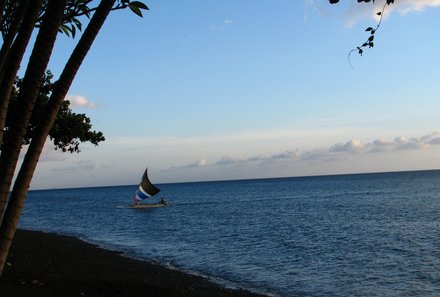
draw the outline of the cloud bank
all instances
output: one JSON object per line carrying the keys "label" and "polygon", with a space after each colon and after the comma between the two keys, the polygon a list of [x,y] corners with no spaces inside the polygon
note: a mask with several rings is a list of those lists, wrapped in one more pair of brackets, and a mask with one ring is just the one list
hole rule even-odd
{"label": "cloud bank", "polygon": [[247,157],[241,157],[225,155],[213,163],[208,163],[204,158],[189,164],[173,168],[188,168],[212,166],[230,166],[250,164],[257,165],[263,165],[271,163],[290,161],[319,161],[323,162],[328,161],[333,161],[346,158],[347,156],[355,154],[374,154],[386,152],[414,150],[422,150],[435,145],[440,145],[440,130],[420,137],[407,138],[403,137],[396,137],[392,140],[376,139],[370,142],[363,143],[360,139],[354,139],[341,143],[334,144],[327,148],[320,148],[309,150],[305,150],[298,148],[284,151],[274,154],[265,156],[263,155],[258,155]]}

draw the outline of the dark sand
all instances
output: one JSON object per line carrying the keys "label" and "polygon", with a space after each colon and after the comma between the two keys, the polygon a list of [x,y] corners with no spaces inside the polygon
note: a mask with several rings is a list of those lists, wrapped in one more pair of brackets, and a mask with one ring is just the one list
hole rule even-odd
{"label": "dark sand", "polygon": [[136,260],[123,256],[117,252],[105,250],[76,238],[39,232],[18,230],[15,237],[7,262],[8,262],[0,282],[0,297],[45,296],[107,296],[123,297],[138,296],[203,296],[207,297],[226,296],[258,296],[258,295],[240,290],[236,291],[223,288],[203,278],[190,275],[147,262]]}

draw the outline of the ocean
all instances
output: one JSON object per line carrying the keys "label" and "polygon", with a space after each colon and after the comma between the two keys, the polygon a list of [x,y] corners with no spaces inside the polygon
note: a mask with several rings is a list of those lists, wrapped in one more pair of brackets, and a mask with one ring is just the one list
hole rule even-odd
{"label": "ocean", "polygon": [[278,296],[440,296],[440,170],[327,176],[168,184],[157,185],[162,191],[156,196],[168,198],[169,207],[157,209],[137,210],[128,207],[137,186],[124,186],[30,191],[23,212],[19,228],[37,230],[75,236],[106,248],[123,251],[129,256],[152,261],[187,272],[205,276],[230,288],[243,288]]}

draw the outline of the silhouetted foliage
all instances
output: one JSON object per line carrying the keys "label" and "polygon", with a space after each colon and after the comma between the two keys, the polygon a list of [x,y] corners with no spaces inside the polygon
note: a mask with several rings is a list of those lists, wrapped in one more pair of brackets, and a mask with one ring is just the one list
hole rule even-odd
{"label": "silhouetted foliage", "polygon": [[[366,41],[361,45],[350,51],[348,55],[348,59],[351,67],[353,68],[350,61],[350,57],[351,53],[355,51],[359,53],[358,54],[362,56],[364,52],[364,48],[370,48],[374,47],[374,43],[375,35],[381,24],[383,16],[386,6],[394,3],[394,0],[386,0],[386,1],[381,11],[380,11],[375,14],[380,17],[378,23],[375,28],[371,27],[366,28],[365,32],[369,32],[369,35]],[[364,2],[368,3],[369,2],[375,2],[375,0],[357,0],[358,3]],[[340,3],[339,2],[339,0],[329,0],[329,3],[334,4]]]}
{"label": "silhouetted foliage", "polygon": [[[78,152],[78,144],[83,141],[90,141],[96,144],[104,139],[101,132],[91,131],[90,119],[83,114],[73,114],[69,108],[69,103],[64,101],[68,91],[80,67],[110,12],[117,9],[129,8],[137,15],[142,17],[141,9],[149,9],[143,2],[127,0],[104,0],[93,2],[98,5],[92,9],[87,6],[92,0],[0,0],[0,30],[4,41],[0,49],[0,85],[2,86],[0,94],[0,137],[1,141],[0,164],[0,278],[3,273],[7,257],[39,158],[48,137],[54,142],[57,148],[65,151]],[[63,70],[56,82],[52,85],[46,71],[59,32],[75,37],[77,30],[82,30],[82,23],[76,18],[82,15],[91,18],[67,61]],[[22,82],[15,80],[23,57],[35,27],[39,27],[32,50],[28,49],[31,53]],[[26,141],[30,144],[13,182],[22,146]],[[40,94],[40,87],[43,82],[43,86]],[[6,123],[9,115],[9,124]]]}
{"label": "silhouetted foliage", "polygon": [[[90,19],[91,13],[97,9],[97,7],[91,8],[87,5],[94,0],[69,0],[66,9],[65,14],[62,25],[60,27],[60,32],[64,33],[69,36],[75,37],[77,29],[80,31],[82,30],[82,24],[77,17],[84,16]],[[119,0],[117,4],[111,10],[117,10],[121,9],[130,8],[137,16],[143,17],[141,9],[150,10],[144,3],[137,1]]]}
{"label": "silhouetted foliage", "polygon": [[[65,152],[80,152],[79,145],[82,142],[89,142],[96,145],[100,142],[105,140],[103,133],[90,130],[92,127],[90,118],[83,114],[74,113],[70,107],[70,101],[64,100],[53,126],[49,133],[49,137],[55,146],[55,149],[59,149]],[[31,141],[37,126],[41,118],[44,114],[53,86],[52,80],[53,76],[51,72],[47,71],[41,83],[39,94],[35,103],[23,144],[27,145]],[[16,107],[16,104],[20,88],[22,84],[22,79],[17,79],[11,95],[9,110],[13,111]],[[5,129],[7,132],[11,119],[11,112],[8,112]]]}
{"label": "silhouetted foliage", "polygon": [[[62,23],[58,31],[74,38],[76,35],[77,31],[82,31],[82,24],[79,17],[86,16],[89,20],[92,13],[98,8],[89,6],[93,0],[69,0],[66,6]],[[0,24],[0,28],[3,38],[7,35],[18,9],[23,1],[7,1],[5,7]],[[112,10],[116,10],[128,8],[134,12],[138,16],[143,17],[142,10],[149,10],[149,8],[143,3],[139,1],[119,0]],[[41,26],[42,19],[47,7],[48,0],[45,0],[41,6],[40,15],[35,25],[37,28]]]}

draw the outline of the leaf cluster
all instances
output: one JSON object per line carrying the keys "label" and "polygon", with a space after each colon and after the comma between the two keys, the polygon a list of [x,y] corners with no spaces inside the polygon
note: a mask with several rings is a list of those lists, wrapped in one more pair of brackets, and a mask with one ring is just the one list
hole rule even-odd
{"label": "leaf cluster", "polygon": [[69,153],[80,152],[79,144],[83,142],[89,142],[97,146],[100,141],[105,141],[103,133],[90,130],[92,127],[90,118],[83,114],[73,113],[69,106],[70,102],[66,99],[62,105],[59,113],[49,133],[49,137],[55,145],[55,150],[60,149],[64,152],[68,151]]}
{"label": "leaf cluster", "polygon": [[143,16],[141,9],[148,10],[150,9],[143,3],[139,1],[120,1],[125,5],[127,5],[124,7],[127,7],[137,15],[140,17],[144,17]]}
{"label": "leaf cluster", "polygon": [[[60,27],[60,32],[73,37],[71,38],[75,38],[77,30],[82,31],[82,25],[78,17],[85,16],[90,19],[91,12],[95,11],[97,7],[90,8],[88,5],[93,1],[91,0],[69,0],[66,8],[65,15],[63,22]],[[144,3],[139,1],[119,0],[112,9],[113,10],[125,9],[127,7],[137,15],[143,17],[141,9],[148,10],[150,9]]]}
{"label": "leaf cluster", "polygon": [[[78,29],[80,31],[82,30],[82,26],[79,20],[79,16],[85,16],[90,19],[91,12],[95,11],[97,7],[90,8],[88,5],[93,1],[91,0],[69,0],[66,8],[65,15],[62,25],[60,27],[60,31],[68,36],[72,35],[72,38],[74,38]],[[139,1],[119,0],[112,9],[113,10],[125,9],[127,7],[137,15],[143,17],[141,9],[148,10],[150,9],[144,3]]]}
{"label": "leaf cluster", "polygon": [[77,30],[82,31],[82,24],[79,19],[80,16],[86,16],[89,20],[91,15],[91,10],[88,5],[93,0],[69,0],[65,10],[65,15],[59,29],[60,32],[66,34],[69,38],[70,34],[73,38],[75,38]]}
{"label": "leaf cluster", "polygon": [[[375,34],[379,28],[381,24],[383,16],[384,11],[386,6],[394,3],[394,0],[386,0],[386,1],[381,11],[377,12],[376,15],[380,16],[380,19],[376,27],[377,28],[369,27],[364,31],[371,33],[370,34],[366,41],[361,45],[350,51],[348,56],[350,57],[350,56],[353,51],[357,51],[359,55],[363,56],[362,55],[364,51],[364,48],[370,48],[374,47],[374,42]],[[358,3],[364,2],[368,3],[371,2],[375,3],[375,0],[357,0]],[[334,4],[340,3],[339,2],[339,0],[329,0],[329,3]]]}
{"label": "leaf cluster", "polygon": [[[68,0],[64,13],[64,16],[60,25],[59,32],[65,34],[69,37],[75,38],[78,31],[82,31],[82,24],[80,18],[84,16],[90,20],[91,15],[97,8],[97,6],[91,6],[94,0]],[[26,0],[8,0],[6,3],[2,18],[0,24],[0,30],[4,39],[9,31],[17,12],[17,11]],[[142,1],[118,0],[112,10],[116,10],[128,8],[138,16],[143,17],[142,10],[150,10]],[[42,4],[39,17],[34,27],[40,27],[44,15],[47,9],[48,0],[44,0]]]}
{"label": "leaf cluster", "polygon": [[0,28],[3,40],[7,35],[7,34],[16,21],[15,17],[19,14],[18,12],[22,7],[24,1],[7,1],[10,3],[6,3],[3,12],[0,24]]}
{"label": "leaf cluster", "polygon": [[[63,151],[72,153],[76,152],[80,152],[79,146],[81,142],[89,142],[96,145],[105,140],[103,133],[92,130],[91,119],[84,114],[78,114],[73,112],[70,107],[70,101],[64,100],[56,119],[49,133],[49,137],[55,146],[55,150],[59,149]],[[51,81],[53,77],[51,72],[47,71],[42,80],[38,97],[35,103],[34,107],[23,144],[29,144],[35,133],[37,126],[45,111],[51,93],[54,85]],[[17,104],[17,100],[22,84],[22,78],[17,78],[16,83],[12,91],[9,109],[15,109]],[[8,116],[6,120],[5,130],[7,131],[12,119],[9,117],[14,112],[8,112]]]}
{"label": "leaf cluster", "polygon": [[[102,132],[97,132],[92,130],[90,120],[85,114],[78,114],[71,111],[69,101],[63,101],[60,111],[49,135],[54,144],[56,149],[61,149],[62,151],[79,152],[79,142],[90,142],[96,145],[101,141],[105,140]],[[78,31],[82,31],[84,18],[90,19],[98,7],[100,1],[86,0],[67,0],[60,26],[58,31],[74,39]],[[18,16],[24,11],[33,0],[4,0],[0,2],[1,9],[0,20],[0,29],[3,39],[10,33],[10,35],[17,34],[14,24],[22,21]],[[42,79],[40,89],[23,144],[29,144],[31,141],[39,121],[43,116],[48,100],[53,88],[51,81],[53,77],[49,70]],[[11,118],[15,111],[21,109],[16,103],[23,80],[17,78],[14,86],[11,92],[11,96],[6,117],[6,122],[2,129],[6,134],[10,126]],[[142,10],[149,10],[148,6],[139,1],[123,0],[116,0],[111,10],[118,10],[128,8],[138,16],[143,17]],[[39,9],[39,13],[35,23],[35,28],[41,27],[50,0],[43,0]],[[0,150],[4,143],[0,142]],[[4,137],[0,137],[2,142]]]}
{"label": "leaf cluster", "polygon": [[[394,3],[394,0],[387,0],[382,9],[382,10],[376,13],[377,16],[380,16],[380,19],[376,27],[377,28],[367,27],[365,31],[370,33],[370,35],[366,41],[360,46],[359,45],[356,49],[361,57],[363,53],[363,48],[367,48],[366,47],[370,48],[374,47],[374,42],[375,34],[379,28],[381,24],[383,16],[383,15],[386,5],[391,5],[389,4]],[[370,0],[358,0],[358,2],[370,2]]]}
{"label": "leaf cluster", "polygon": [[[366,41],[361,45],[356,47],[356,49],[351,50],[348,55],[348,59],[351,67],[353,68],[350,61],[350,56],[352,52],[357,51],[359,55],[361,55],[362,56],[364,52],[364,48],[370,48],[374,47],[374,43],[375,35],[377,31],[380,27],[382,20],[384,11],[386,6],[394,3],[394,0],[386,0],[386,1],[381,11],[377,12],[376,15],[380,16],[379,22],[375,28],[371,27],[366,28],[365,32],[369,32],[369,35]],[[371,2],[375,3],[375,0],[357,0],[358,3],[364,2],[368,3]],[[329,0],[330,5],[331,4],[335,4],[339,3],[339,0]]]}

